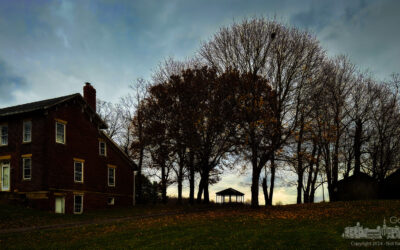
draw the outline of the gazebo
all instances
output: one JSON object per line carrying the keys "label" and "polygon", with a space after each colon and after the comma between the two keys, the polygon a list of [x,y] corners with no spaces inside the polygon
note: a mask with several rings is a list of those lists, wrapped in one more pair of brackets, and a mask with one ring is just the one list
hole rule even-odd
{"label": "gazebo", "polygon": [[[233,202],[232,201],[232,197],[235,197],[235,201],[234,202],[238,203],[243,203],[244,201],[244,194],[232,188],[228,188],[228,189],[223,190],[216,193],[216,203],[225,203],[225,197],[228,196],[229,198],[229,203]],[[239,200],[238,198],[239,196]]]}

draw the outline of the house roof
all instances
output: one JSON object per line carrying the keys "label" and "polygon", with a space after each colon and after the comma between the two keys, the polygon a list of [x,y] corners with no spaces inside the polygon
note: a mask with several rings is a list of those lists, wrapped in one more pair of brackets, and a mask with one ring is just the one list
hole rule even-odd
{"label": "house roof", "polygon": [[346,183],[358,181],[362,181],[375,182],[376,180],[372,177],[365,173],[361,172],[357,174],[352,174],[354,175],[350,176],[338,181],[337,184],[340,185]]}
{"label": "house roof", "polygon": [[391,181],[397,182],[400,177],[400,169],[398,169],[385,178],[385,180],[386,182]]}
{"label": "house roof", "polygon": [[0,116],[5,116],[19,114],[34,111],[41,109],[46,109],[53,106],[71,99],[81,94],[77,93],[75,94],[69,95],[56,98],[49,99],[36,102],[28,103],[20,105],[8,107],[1,109],[0,110]]}
{"label": "house roof", "polygon": [[235,195],[241,196],[245,195],[244,194],[232,188],[228,188],[228,189],[223,190],[216,193],[217,195],[221,195],[225,196],[232,195],[237,196]]}
{"label": "house roof", "polygon": [[[0,118],[10,116],[28,113],[41,110],[45,110],[68,101],[75,98],[85,104],[87,104],[85,99],[79,93],[75,93],[70,95],[34,102],[0,109]],[[135,168],[137,167],[136,165],[122,149],[110,138],[101,130],[101,134],[111,142],[111,143],[131,165]],[[93,115],[100,126],[101,129],[107,129],[108,127],[107,125],[93,109],[88,105],[86,105],[88,111]]]}
{"label": "house roof", "polygon": [[[86,103],[83,97],[78,93],[73,94],[56,98],[48,99],[36,102],[28,103],[20,105],[8,107],[0,109],[0,118],[8,116],[17,115],[25,113],[28,113],[40,110],[45,110],[60,104],[76,98]],[[100,128],[105,129],[108,127],[107,125],[98,115],[92,108],[88,106],[88,108],[92,114],[94,114],[98,123],[100,124]]]}
{"label": "house roof", "polygon": [[122,156],[131,166],[132,167],[136,170],[138,168],[135,162],[131,160],[131,159],[118,144],[117,144],[103,131],[101,131],[102,136],[110,142],[113,147],[117,149],[117,150]]}

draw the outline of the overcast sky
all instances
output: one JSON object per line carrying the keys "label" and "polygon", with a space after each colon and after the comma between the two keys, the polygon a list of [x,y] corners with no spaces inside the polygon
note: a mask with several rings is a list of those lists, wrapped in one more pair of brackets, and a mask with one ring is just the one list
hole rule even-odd
{"label": "overcast sky", "polygon": [[[369,70],[379,79],[388,78],[392,72],[400,72],[400,14],[400,1],[396,0],[344,0],[326,1],[320,0],[238,1],[162,0],[124,1],[85,1],[1,0],[0,5],[0,108],[13,105],[80,92],[84,82],[89,81],[95,86],[99,98],[108,101],[115,102],[130,90],[128,86],[140,77],[150,79],[151,73],[163,59],[170,56],[181,60],[194,54],[202,41],[209,39],[220,27],[245,17],[259,16],[274,17],[286,23],[307,29],[317,35],[324,49],[331,55],[345,53],[361,70]],[[248,177],[242,177],[238,180],[237,174],[233,173],[224,177],[222,182],[212,188],[211,192],[227,186],[234,186],[245,191],[249,199]],[[278,188],[275,202],[280,200],[286,203],[295,201],[294,189]]]}

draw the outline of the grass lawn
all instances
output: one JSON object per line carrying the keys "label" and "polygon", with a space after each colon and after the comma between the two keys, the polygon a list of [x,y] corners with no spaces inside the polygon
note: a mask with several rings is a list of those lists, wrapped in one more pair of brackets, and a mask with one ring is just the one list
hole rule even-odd
{"label": "grass lawn", "polygon": [[[254,210],[246,206],[236,207],[200,207],[202,211],[197,211],[198,207],[193,208],[186,206],[161,206],[139,207],[132,209],[120,209],[106,210],[86,213],[82,215],[55,215],[50,213],[15,207],[0,205],[0,229],[38,225],[69,223],[76,223],[91,220],[91,224],[70,228],[62,228],[13,233],[0,233],[0,249],[28,249],[43,248],[62,249],[66,248],[73,249],[81,248],[90,249],[155,249],[192,248],[196,249],[213,248],[217,249],[226,248],[253,248],[340,249],[350,248],[352,240],[345,240],[341,236],[346,226],[354,226],[358,221],[365,227],[375,228],[383,223],[385,217],[389,226],[396,226],[388,221],[393,216],[400,218],[400,201],[360,201],[358,202],[343,202],[279,206]],[[106,219],[133,217],[129,220],[110,222]],[[147,218],[138,218],[134,217],[142,214],[159,216]],[[165,213],[176,212],[180,213],[175,215],[159,215]]]}

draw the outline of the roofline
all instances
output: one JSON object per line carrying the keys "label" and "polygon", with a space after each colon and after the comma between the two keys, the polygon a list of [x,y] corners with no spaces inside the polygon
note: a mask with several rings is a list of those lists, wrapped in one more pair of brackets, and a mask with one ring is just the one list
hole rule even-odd
{"label": "roofline", "polygon": [[[96,117],[100,122],[100,125],[101,123],[103,129],[107,129],[108,125],[104,121],[97,113],[92,107],[90,107],[84,98],[80,93],[76,93],[69,95],[65,96],[65,99],[61,99],[61,100],[50,105],[43,106],[35,108],[19,111],[10,112],[2,114],[0,112],[0,118],[10,116],[23,114],[33,112],[40,110],[46,110],[65,102],[69,101],[75,98],[80,97],[80,98],[86,105],[85,107],[89,109]],[[30,102],[32,103],[28,103],[7,107],[3,109],[15,107],[22,105],[26,105],[35,103],[37,102]],[[63,96],[55,98],[47,99],[38,102],[46,101],[54,99],[63,98]]]}
{"label": "roofline", "polygon": [[225,192],[227,192],[232,191],[236,193],[237,194],[231,194],[234,195],[245,195],[245,194],[239,191],[232,188],[228,188],[223,190],[222,190],[218,192],[215,193],[218,195],[219,195]]}
{"label": "roofline", "polygon": [[135,170],[137,170],[138,166],[136,164],[122,149],[119,145],[114,142],[104,131],[100,130],[100,133],[110,142],[111,142],[114,147],[122,154],[125,159],[134,169]]}
{"label": "roofline", "polygon": [[107,123],[99,116],[95,110],[93,110],[93,109],[86,101],[83,96],[79,93],[77,93],[77,94],[86,105],[85,107],[91,111],[102,124],[103,125],[102,129],[107,129],[108,127]]}
{"label": "roofline", "polygon": [[[0,112],[0,117],[4,117],[14,115],[20,114],[27,113],[39,110],[43,110],[47,109],[64,102],[72,99],[81,94],[77,93],[74,93],[76,94],[73,94],[65,96],[65,99],[63,99],[51,105],[44,106],[30,109],[26,110],[20,111],[11,112],[2,114]],[[29,102],[31,103],[26,103],[12,106],[1,108],[4,109],[11,108],[23,105],[32,104],[37,102]],[[60,98],[64,97],[62,95],[61,97],[46,99],[40,101],[36,101],[39,102],[46,101],[59,98]]]}

